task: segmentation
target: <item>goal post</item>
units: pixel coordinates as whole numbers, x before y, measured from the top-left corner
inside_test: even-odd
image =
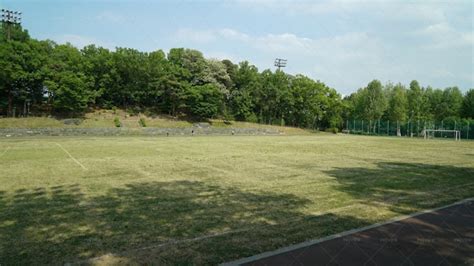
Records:
[[[460,141],[461,139],[461,133],[459,130],[455,130],[437,129],[425,129],[422,134],[424,137],[424,139],[434,138],[436,137],[436,133],[439,133],[441,138],[443,137],[446,138],[450,137],[454,138],[455,141]],[[452,134],[451,135],[451,136],[448,135]]]

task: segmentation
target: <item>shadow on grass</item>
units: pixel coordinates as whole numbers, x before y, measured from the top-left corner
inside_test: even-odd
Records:
[[[102,196],[88,197],[82,193],[79,185],[59,186],[26,190],[18,190],[13,193],[0,192],[0,264],[62,264],[66,262],[75,262],[109,253],[120,254],[140,262],[161,261],[167,263],[215,263],[248,255],[284,244],[293,237],[295,241],[301,241],[301,232],[287,231],[298,227],[284,228],[288,221],[299,221],[310,218],[299,212],[298,208],[302,207],[309,202],[290,194],[258,194],[241,191],[237,189],[208,185],[201,182],[176,181],[170,182],[136,183],[130,184],[125,187],[112,189]],[[156,246],[176,240],[191,239],[197,237],[256,227],[265,229],[240,232],[240,239],[225,236],[189,243],[182,245],[168,245],[162,254],[145,255],[126,251],[148,246]],[[316,217],[316,223],[330,222],[338,217],[329,214],[324,217]],[[319,225],[320,234],[339,232],[343,228],[329,227],[322,229]],[[358,226],[362,223],[348,219],[342,223]],[[268,229],[268,225],[278,225],[274,228]],[[279,232],[286,235],[275,236]]]
[[[10,192],[0,191],[0,265],[22,264],[63,264],[67,262],[80,262],[89,258],[110,254],[124,262],[143,264],[214,264],[256,254],[308,239],[312,239],[371,224],[374,220],[362,220],[354,217],[331,213],[320,215],[308,215],[302,211],[309,201],[291,194],[242,191],[236,188],[211,185],[202,182],[175,181],[167,182],[131,183],[124,187],[111,189],[98,196],[90,196],[83,193],[79,185],[57,186]],[[330,175],[336,177],[340,184],[337,188],[368,204],[385,202],[389,199],[406,196],[408,200],[390,202],[390,206],[400,212],[407,206],[417,205],[417,199],[429,199],[439,203],[442,198],[433,193],[433,189],[443,188],[473,181],[474,170],[470,168],[413,164],[380,163],[376,169],[344,168],[327,171]],[[210,235],[197,241],[182,241]],[[466,189],[463,193],[472,195],[472,191]],[[229,234],[216,235],[225,232]],[[460,194],[452,197],[464,196]]]
[[[325,172],[329,175],[336,178],[338,182],[336,188],[367,204],[388,204],[391,210],[400,213],[413,212],[413,209],[428,208],[434,207],[457,200],[474,196],[473,186],[474,182],[474,168],[449,166],[450,165],[435,165],[411,163],[381,162],[376,165],[376,168],[337,168]]]

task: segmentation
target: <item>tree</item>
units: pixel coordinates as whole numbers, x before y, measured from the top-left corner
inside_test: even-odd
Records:
[[[388,109],[388,116],[391,121],[397,123],[397,136],[401,136],[400,123],[405,121],[407,117],[408,101],[406,93],[406,90],[403,85],[399,83],[393,87],[390,91],[390,95]]]
[[[462,117],[467,118],[474,119],[474,89],[469,89],[471,90],[468,90],[464,97],[462,107]]]
[[[107,49],[93,45],[85,46],[81,51],[83,68],[82,69],[85,75],[91,78],[93,83],[91,90],[96,94],[96,104],[101,104],[108,107],[114,105],[110,97],[111,95],[112,89],[115,85],[116,76],[113,75],[114,71],[114,67],[113,54]]]
[[[142,100],[143,105],[151,107],[156,110],[159,110],[162,98],[165,92],[165,88],[162,83],[167,75],[167,66],[169,63],[167,62],[165,53],[161,50],[157,50],[148,54],[147,71],[148,79],[148,83],[145,89],[145,96]]]
[[[367,87],[357,92],[360,93],[358,107],[362,112],[363,117],[370,122],[374,122],[373,130],[375,133],[376,125],[375,121],[381,118],[385,111],[387,106],[387,102],[384,93],[382,89],[382,85],[379,80],[374,80],[369,83]]]
[[[250,64],[246,61],[239,64],[236,68],[233,80],[234,86],[232,88],[228,99],[232,115],[238,120],[257,122],[256,112],[261,109],[256,104],[260,101],[261,91],[261,78],[256,67]]]
[[[443,114],[442,107],[444,99],[443,98],[443,91],[440,89],[434,89],[430,87],[427,87],[426,91],[425,89],[425,93],[427,100],[427,105],[429,106],[428,110],[429,110],[428,114],[426,118],[431,119],[438,120],[438,121],[442,120]]]
[[[117,48],[112,57],[113,59],[113,67],[112,71],[114,78],[114,82],[107,93],[113,102],[114,102],[118,105],[126,108],[130,106],[141,106],[143,101],[147,98],[146,90],[149,83],[149,77],[147,69],[148,64],[148,55],[137,50],[126,48]]]
[[[81,113],[86,110],[89,103],[94,103],[97,94],[92,90],[93,83],[93,79],[82,72],[84,67],[81,54],[76,48],[69,44],[59,45],[55,47],[48,62],[44,84],[49,95],[49,100],[52,104],[54,112],[59,113],[74,114]]]
[[[212,118],[218,114],[220,105],[223,99],[223,95],[219,88],[213,84],[204,84],[206,85],[191,86],[187,92],[186,97],[187,102],[187,106],[190,110],[190,114],[200,119],[207,119]]]
[[[428,100],[423,90],[417,81],[413,80],[410,84],[410,88],[408,92],[408,116],[411,121],[422,120],[429,118],[427,111],[428,111]]]
[[[168,62],[165,66],[164,75],[159,78],[153,86],[157,86],[157,90],[161,90],[162,94],[161,101],[159,105],[162,111],[166,112],[173,116],[177,116],[178,112],[186,107],[186,94],[190,86],[189,82],[187,82],[185,78],[189,72],[178,65],[176,65]]]
[[[449,117],[460,117],[462,107],[463,103],[463,96],[461,92],[458,87],[447,87],[443,92],[443,98],[444,100],[442,104],[443,110],[443,115],[442,119]]]
[[[180,48],[174,48],[170,50],[168,55],[168,59],[171,63],[176,65],[182,68],[187,70],[186,80],[192,85],[201,85],[206,84],[206,73],[207,64],[205,59],[202,53],[196,50]]]
[[[1,98],[7,101],[0,101],[0,104],[7,107],[7,114],[12,115],[16,99],[21,95],[26,93],[26,83],[28,79],[28,66],[30,62],[29,59],[32,55],[31,48],[26,42],[12,40],[0,43],[0,88],[2,88],[2,94],[6,96]]]
[[[83,112],[93,100],[95,95],[91,92],[90,87],[92,86],[92,82],[81,73],[77,74],[70,71],[64,71],[57,74],[52,78],[45,81],[45,85],[52,95],[54,112],[60,113],[75,114]]]

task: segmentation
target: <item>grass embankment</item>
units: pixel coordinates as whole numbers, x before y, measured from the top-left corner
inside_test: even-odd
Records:
[[[101,128],[116,127],[114,121],[117,117],[122,127],[131,128],[138,128],[144,126],[140,123],[140,119],[144,120],[146,127],[169,128],[183,128],[192,127],[194,123],[188,121],[176,119],[168,116],[159,116],[131,115],[122,110],[99,110],[86,114],[83,118],[77,119],[80,123],[76,125],[72,123],[67,124],[64,122],[71,119],[59,119],[44,117],[12,118],[0,118],[0,128],[85,128]],[[232,121],[229,123],[224,123],[224,120],[210,120],[210,127],[217,127],[242,128],[272,128],[289,135],[301,135],[310,134],[311,131],[299,128],[267,125],[246,122]]]
[[[208,137],[128,138],[71,138],[9,139],[0,141],[0,264],[62,264],[68,262],[86,262],[116,264],[213,264],[255,254],[299,242],[386,220],[392,217],[446,204],[460,199],[474,196],[474,142],[439,141],[339,135],[314,135],[310,136]]]

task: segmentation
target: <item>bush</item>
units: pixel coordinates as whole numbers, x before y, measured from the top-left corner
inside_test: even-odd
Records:
[[[139,121],[139,125],[142,127],[146,127],[146,122],[144,118],[140,118]]]
[[[245,120],[248,122],[254,123],[258,123],[258,117],[253,113],[251,113]]]
[[[114,121],[115,127],[121,127],[122,125],[119,118],[117,117],[115,117]]]

